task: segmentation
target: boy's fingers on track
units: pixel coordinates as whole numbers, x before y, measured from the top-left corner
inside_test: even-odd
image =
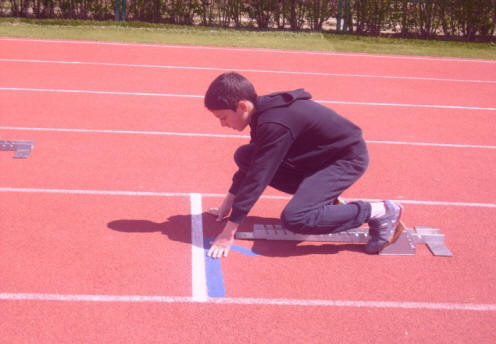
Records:
[[[222,256],[227,257],[228,255],[229,249],[224,247],[222,247],[212,246],[209,250],[207,254],[207,256],[211,257],[212,258],[221,258]]]
[[[220,214],[220,210],[217,208],[211,208],[207,210],[207,212],[209,215],[216,216],[218,217]]]
[[[219,252],[218,248],[214,248],[211,255],[212,258],[218,258],[219,256]]]
[[[210,215],[215,216],[217,217],[216,221],[218,222],[222,222],[226,216],[226,214],[219,209],[217,208],[211,208],[207,210],[207,213]]]
[[[217,222],[222,222],[223,221],[225,217],[220,215],[219,215],[217,219]]]

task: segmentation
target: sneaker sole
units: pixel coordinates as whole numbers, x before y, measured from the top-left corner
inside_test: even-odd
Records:
[[[402,214],[403,210],[403,208],[399,203],[398,205],[400,208],[399,216],[398,216],[396,228],[395,229],[395,233],[394,233],[392,238],[381,248],[381,250],[392,244],[398,239],[401,234],[405,229],[406,228],[401,221]]]

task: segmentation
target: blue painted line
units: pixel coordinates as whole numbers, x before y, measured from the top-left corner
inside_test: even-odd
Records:
[[[206,275],[207,289],[209,297],[225,297],[226,295],[224,283],[224,279],[221,267],[221,259],[215,259],[207,256],[207,253],[210,247],[210,242],[214,240],[213,238],[204,238],[205,263]],[[239,252],[239,253],[254,257],[258,255],[251,250],[241,246],[233,244],[231,247],[231,251]]]
[[[225,291],[224,280],[221,268],[220,259],[209,258],[207,255],[206,260],[206,274],[208,297],[226,297]]]
[[[246,248],[245,247],[233,244],[231,247],[231,251],[235,251],[243,254],[249,256],[251,256],[254,257],[259,255],[255,253],[250,249]]]
[[[220,259],[215,259],[207,256],[207,253],[210,247],[210,242],[214,240],[211,238],[204,238],[205,263],[207,285],[208,297],[226,297],[225,293],[224,280],[221,268]]]

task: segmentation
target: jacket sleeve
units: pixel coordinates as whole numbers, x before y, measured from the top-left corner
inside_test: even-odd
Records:
[[[245,220],[246,216],[272,179],[277,171],[292,144],[294,139],[289,129],[282,125],[274,123],[264,123],[257,128],[257,133],[256,138],[252,141],[255,145],[251,164],[244,177],[240,185],[232,206],[232,212],[229,218],[230,221],[240,224]]]
[[[234,195],[235,195],[238,193],[245,176],[245,174],[243,171],[239,170],[233,174],[231,187],[229,188],[228,192]]]

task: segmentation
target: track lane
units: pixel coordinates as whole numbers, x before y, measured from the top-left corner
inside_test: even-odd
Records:
[[[219,134],[224,135],[249,135],[248,131],[240,133],[220,126],[217,120],[204,108],[203,99],[162,98],[152,97],[45,93],[33,92],[0,92],[0,102],[5,105],[0,122],[0,126],[13,127],[45,128],[113,130]],[[496,124],[494,111],[472,111],[448,109],[403,108],[331,104],[326,104],[361,127],[367,140],[386,141],[425,142],[444,144],[496,145]],[[6,132],[4,136],[15,135],[11,132]]]
[[[446,236],[446,245],[455,255],[450,258],[434,257],[425,245],[417,245],[417,254],[413,256],[372,256],[365,254],[363,244],[294,242],[288,241],[249,241],[237,240],[237,245],[243,245],[259,255],[255,258],[233,252],[222,263],[227,297],[259,297],[301,299],[370,300],[407,301],[411,302],[496,303],[491,284],[496,279],[486,273],[495,270],[491,263],[496,257],[496,245],[491,238],[491,222],[496,210],[488,209],[465,208],[461,211],[454,207],[432,207],[424,205],[405,205],[404,221],[408,226],[427,225],[440,229]],[[249,232],[254,224],[279,224],[277,216],[285,206],[286,201],[263,199],[257,203],[242,230]],[[218,232],[222,227],[207,217],[204,223],[205,231]],[[217,206],[221,201],[216,199],[205,199],[205,206]]]
[[[209,137],[195,137],[181,138],[170,136],[129,135],[32,132],[18,132],[10,139],[20,139],[28,136],[37,143],[29,159],[23,161],[12,159],[11,154],[3,154],[0,158],[6,169],[2,187],[26,187],[33,188],[117,190],[215,193],[223,193],[228,189],[235,166],[231,156],[239,145],[247,143],[248,139],[221,140]],[[496,156],[492,150],[469,149],[457,150],[455,154],[452,148],[390,145],[369,145],[371,161],[368,171],[347,193],[351,198],[383,198],[459,202],[494,203],[492,188],[496,175],[492,168],[496,163]]]
[[[417,57],[387,55],[353,54],[339,53],[291,51],[262,49],[247,49],[182,46],[172,45],[95,42],[35,40],[0,40],[0,44],[3,48],[0,58],[19,58],[73,60],[93,62],[112,62],[145,64],[210,67],[256,69],[311,72],[350,73],[373,75],[406,76],[491,80],[496,80],[496,71],[492,67],[493,61],[487,60]]]
[[[431,105],[466,106],[471,107],[496,107],[493,97],[494,84],[469,84],[452,83],[447,85],[443,82],[411,80],[394,80],[372,79],[354,80],[338,78],[324,78],[316,76],[303,75],[296,78],[291,75],[269,75],[253,73],[243,73],[253,82],[258,93],[263,94],[281,90],[305,88],[313,95],[314,99],[326,100]],[[0,87],[84,90],[137,92],[203,95],[211,81],[220,73],[216,71],[136,70],[120,67],[57,65],[44,65],[41,69],[38,65],[2,62],[0,66],[2,77]]]
[[[173,304],[28,301],[2,301],[4,338],[16,340],[27,335],[41,343],[60,337],[86,341],[131,341],[137,338],[163,338],[164,327],[150,324],[151,318],[167,324],[167,335],[179,342],[198,340],[189,333],[185,334],[180,326],[187,326],[191,332],[191,322],[205,329],[197,333],[202,336],[219,334],[216,325],[206,326],[213,318],[218,325],[224,316],[236,325],[229,332],[237,340],[247,331],[233,332],[247,326],[256,328],[250,333],[251,339],[263,327],[264,341],[272,335],[266,333],[267,323],[257,323],[260,317],[274,318],[279,314],[277,324],[281,324],[281,316],[288,319],[279,327],[271,327],[276,339],[289,333],[294,338],[294,331],[305,331],[319,340],[341,336],[352,342],[363,342],[364,336],[379,337],[387,342],[401,330],[410,338],[428,338],[438,331],[446,338],[453,334],[459,339],[467,335],[466,328],[470,328],[478,322],[490,323],[494,312],[485,312],[414,310],[316,306],[312,307],[253,305],[209,305],[178,303]],[[457,250],[465,246],[456,257],[447,259],[432,257],[424,251],[413,257],[371,257],[354,250],[343,250],[333,255],[334,249],[304,246],[294,250],[277,243],[263,244],[256,249],[260,256],[254,261],[232,253],[229,259],[222,262],[225,280],[231,294],[255,297],[259,294],[273,298],[282,295],[286,298],[297,296],[311,299],[319,295],[331,300],[341,300],[348,295],[350,300],[457,302],[467,303],[494,302],[491,278],[480,271],[491,267],[492,256],[494,243],[486,238],[491,232],[480,233],[479,241],[467,241],[458,217],[466,223],[467,213],[461,214],[447,208],[450,221],[444,223],[448,234],[450,248]],[[265,216],[275,204],[267,200],[255,210],[255,215]],[[68,202],[66,196],[50,197],[50,201],[59,211],[61,202],[71,207],[75,202]],[[446,321],[457,328],[463,325],[463,333],[454,332],[446,333]],[[374,329],[378,320],[389,322],[388,331],[382,334],[383,328]],[[24,318],[22,336],[12,327],[20,321],[18,317]],[[480,342],[484,343],[490,338],[485,331],[477,331]],[[426,217],[425,209],[413,207],[413,213]],[[332,321],[335,315],[342,325],[344,319],[349,319],[343,329]],[[207,230],[212,230],[212,218],[204,217]],[[479,287],[463,288],[465,279]],[[82,327],[70,327],[67,323],[77,320]],[[408,322],[391,321],[398,317],[408,317]],[[36,325],[32,327],[25,321],[32,318]],[[50,286],[54,288],[59,282],[55,277]],[[139,325],[134,324],[134,316],[140,316]],[[314,316],[323,317],[323,322],[312,320]],[[373,314],[368,322],[360,317]],[[387,285],[377,290],[378,281]],[[154,233],[141,233],[140,235],[153,237]],[[60,285],[61,290],[67,290],[67,284]],[[336,332],[329,335],[330,325]],[[433,218],[440,219],[439,214],[432,214]],[[77,196],[79,201],[89,196]],[[137,198],[131,198],[131,204],[136,203]],[[439,316],[444,320],[440,327]],[[173,314],[169,321],[166,314]],[[288,323],[294,324],[288,331]],[[426,335],[427,328],[433,331]],[[264,262],[270,258],[270,265]],[[274,282],[280,287],[274,289]],[[307,312],[313,315],[301,316]],[[485,283],[477,283],[482,278]],[[362,329],[352,331],[354,327]],[[423,288],[426,283],[430,288]],[[426,320],[431,315],[432,321]]]
[[[239,305],[185,304],[130,304],[35,302],[1,302],[4,338],[10,342],[24,342],[29,338],[41,344],[50,343],[70,343],[76,342],[95,343],[109,342],[130,343],[144,342],[151,343],[192,343],[216,341],[226,343],[239,342],[302,343],[323,343],[336,342],[359,343],[389,343],[399,341],[430,343],[439,343],[440,339],[447,342],[465,342],[474,341],[484,344],[492,343],[494,338],[492,325],[496,319],[495,313],[398,310],[341,308],[252,306]],[[24,325],[22,333],[18,331],[20,322]]]

